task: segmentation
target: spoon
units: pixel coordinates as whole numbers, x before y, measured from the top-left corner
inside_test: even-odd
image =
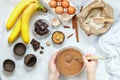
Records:
[[[112,23],[114,22],[114,19],[112,18],[108,18],[100,17],[97,17],[93,18],[94,22],[97,23],[103,23],[107,22]]]
[[[98,59],[102,60],[105,59],[104,56],[89,56],[91,57],[86,57],[88,61],[89,60],[94,60]],[[66,61],[69,63],[73,61],[71,60],[83,60],[83,58],[76,58],[68,57],[70,58],[66,58]]]
[[[104,56],[89,56],[91,57],[86,57],[88,61],[89,60],[94,60],[98,59],[103,60],[104,58]],[[84,58],[72,58],[72,60],[79,60]]]

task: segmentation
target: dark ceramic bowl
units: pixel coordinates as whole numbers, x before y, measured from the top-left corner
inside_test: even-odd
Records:
[[[14,46],[13,51],[16,55],[21,56],[25,54],[26,50],[26,46],[22,43],[18,43]]]
[[[3,63],[3,66],[4,70],[8,72],[12,72],[15,68],[15,62],[14,61],[10,59],[6,59]]]

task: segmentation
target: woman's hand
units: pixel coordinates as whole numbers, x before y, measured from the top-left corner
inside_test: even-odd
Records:
[[[89,56],[93,56],[93,54],[88,54],[85,56],[83,56],[83,60],[85,64],[87,70],[88,76],[88,80],[95,80],[96,69],[97,67],[98,60],[89,60],[91,61],[87,60],[88,55]]]
[[[57,54],[55,54],[51,59],[49,62],[49,67],[48,65],[49,73],[49,80],[58,80],[60,74],[59,73],[56,67],[55,61],[56,57]]]

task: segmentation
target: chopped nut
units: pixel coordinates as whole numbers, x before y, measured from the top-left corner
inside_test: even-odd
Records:
[[[47,46],[50,46],[50,42],[48,40],[46,43]]]

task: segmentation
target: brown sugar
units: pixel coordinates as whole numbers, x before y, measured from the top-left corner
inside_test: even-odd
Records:
[[[74,48],[66,48],[68,49],[64,49],[64,50],[59,52],[56,59],[56,63],[58,71],[62,74],[68,76],[73,76],[79,74],[83,68],[84,64],[82,60],[69,60],[72,58],[77,58],[75,57],[80,58],[82,58],[82,55],[80,51]]]

